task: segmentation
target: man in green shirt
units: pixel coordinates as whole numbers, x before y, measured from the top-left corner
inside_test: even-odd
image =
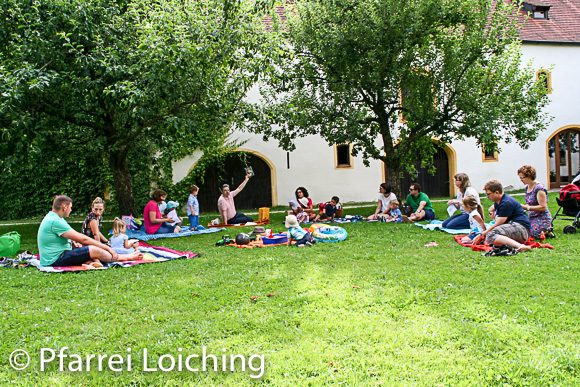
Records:
[[[119,255],[110,247],[72,229],[64,218],[69,217],[72,210],[72,199],[64,195],[60,195],[55,197],[53,202],[52,209],[44,218],[38,230],[37,240],[40,256],[40,262],[41,266],[74,266],[94,261],[98,261],[107,263],[119,260]],[[75,242],[78,247],[73,249],[71,241]],[[121,258],[129,258],[127,255]]]
[[[431,220],[435,219],[435,214],[431,202],[429,198],[425,193],[421,192],[421,186],[417,183],[413,183],[410,187],[409,192],[410,192],[406,199],[406,203],[412,207],[413,213],[409,216],[403,216],[403,221],[408,223],[409,222],[414,222],[422,220]]]

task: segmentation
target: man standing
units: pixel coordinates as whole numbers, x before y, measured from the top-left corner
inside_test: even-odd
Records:
[[[37,240],[40,256],[40,262],[41,266],[73,266],[80,265],[89,261],[112,262],[119,260],[126,260],[137,259],[140,254],[132,254],[123,256],[119,256],[115,251],[108,246],[96,240],[76,231],[68,224],[64,218],[69,217],[72,210],[72,199],[64,195],[55,196],[51,211],[46,215],[41,223],[38,231]],[[73,249],[71,240],[78,243],[79,247]]]
[[[235,191],[230,191],[230,187],[227,183],[222,186],[222,194],[219,198],[217,203],[218,205],[218,210],[223,220],[223,224],[234,224],[252,222],[253,219],[243,214],[236,211],[234,201],[234,197],[242,191],[251,177],[251,173],[247,173],[243,182],[238,187]]]
[[[503,192],[502,184],[496,180],[491,180],[486,183],[484,187],[485,192],[488,198],[494,202],[495,216],[495,223],[484,231],[474,240],[474,244],[479,243],[484,237],[487,244],[498,246],[507,245],[517,249],[517,251],[526,251],[531,250],[531,246],[524,245],[529,238],[530,222],[520,203]]]

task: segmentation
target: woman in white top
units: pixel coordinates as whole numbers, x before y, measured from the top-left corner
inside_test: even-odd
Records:
[[[396,195],[392,191],[391,186],[386,183],[382,183],[379,187],[379,193],[377,203],[377,207],[374,213],[368,217],[368,220],[381,220],[389,212],[390,208],[390,202],[397,199]]]
[[[461,211],[461,213],[450,217],[442,223],[443,228],[454,229],[470,229],[469,215],[463,207],[463,198],[469,196],[473,196],[479,205],[480,203],[480,198],[478,192],[471,185],[468,175],[464,173],[459,173],[454,176],[455,185],[459,191],[456,198],[448,201],[448,206],[454,205],[453,206]]]

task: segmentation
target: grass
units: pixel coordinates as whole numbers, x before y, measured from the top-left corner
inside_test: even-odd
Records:
[[[283,247],[248,250],[213,246],[223,233],[154,242],[163,245],[202,253],[202,258],[95,272],[71,274],[45,274],[32,269],[2,270],[2,297],[0,301],[0,384],[41,385],[254,385],[253,372],[142,372],[139,354],[146,347],[152,360],[164,354],[200,353],[203,345],[212,354],[256,354],[265,355],[265,373],[259,382],[272,385],[316,385],[340,383],[350,385],[573,385],[578,383],[579,354],[578,309],[578,235],[562,235],[562,226],[571,222],[557,222],[558,238],[552,241],[556,250],[540,249],[510,257],[486,257],[456,244],[448,234],[426,231],[412,225],[372,223],[345,225],[350,237],[341,244],[322,244],[303,249]],[[127,347],[133,351],[134,371],[59,372],[55,363],[42,373],[38,364],[41,347],[56,349],[65,346],[77,354],[127,354]],[[13,229],[23,234],[22,248],[36,251],[36,225],[0,226],[0,234]],[[18,348],[27,349],[33,361],[26,371],[14,372],[8,364],[9,353]],[[282,214],[273,215],[273,228],[282,230]],[[444,203],[436,204],[436,213],[445,214]],[[370,208],[346,211],[350,213],[370,213]],[[423,247],[428,241],[437,241],[439,247]]]

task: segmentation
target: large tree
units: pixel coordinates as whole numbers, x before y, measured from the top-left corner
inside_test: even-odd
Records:
[[[132,171],[151,168],[190,153],[195,149],[210,149],[223,143],[229,129],[238,119],[239,104],[263,67],[263,56],[259,55],[266,41],[260,17],[262,2],[234,0],[181,1],[177,0],[34,0],[4,0],[0,6],[2,21],[0,28],[0,129],[3,157],[18,159],[19,152],[43,151],[42,145],[50,146],[50,157],[58,157],[58,144],[77,137],[74,133],[82,131],[83,137],[92,143],[91,151],[103,155],[96,158],[106,164],[95,164],[93,168],[111,168],[115,193],[121,213],[134,212]],[[78,160],[86,160],[86,155],[79,152]]]
[[[516,141],[524,147],[544,128],[546,119],[541,110],[547,102],[545,88],[535,82],[532,69],[522,64],[518,30],[520,26],[517,5],[501,1],[477,0],[305,0],[285,9],[288,20],[279,30],[282,45],[276,58],[277,70],[263,79],[262,100],[254,109],[255,121],[253,130],[278,140],[284,149],[293,150],[293,139],[307,135],[319,135],[330,143],[352,143],[353,154],[361,154],[366,161],[371,158],[385,161],[386,179],[397,188],[402,171],[413,171],[417,159],[429,168],[435,151],[434,138],[444,143],[470,137],[488,148],[497,147],[500,141]]]

